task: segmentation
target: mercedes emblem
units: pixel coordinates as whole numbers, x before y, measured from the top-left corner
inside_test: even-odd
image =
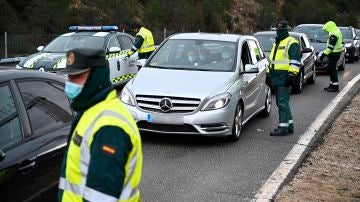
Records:
[[[159,106],[162,112],[169,112],[173,106],[171,100],[168,98],[164,98],[159,102]]]

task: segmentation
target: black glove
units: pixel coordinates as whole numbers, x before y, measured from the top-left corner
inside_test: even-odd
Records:
[[[270,89],[272,85],[271,80],[269,75],[266,75],[266,82],[265,80],[266,85],[270,87]]]
[[[297,76],[292,74],[288,74],[286,81],[286,86],[291,86],[295,85],[297,80]]]
[[[323,61],[326,56],[324,53],[322,54],[321,55],[319,59],[321,60],[319,61]]]

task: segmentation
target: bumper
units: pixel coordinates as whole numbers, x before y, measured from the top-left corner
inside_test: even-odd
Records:
[[[192,113],[181,114],[177,113],[172,114],[170,113],[159,113],[142,110],[132,106],[126,105],[129,111],[137,123],[138,127],[140,131],[149,132],[161,133],[166,134],[187,134],[191,135],[214,136],[226,136],[232,134],[233,117],[234,119],[235,108],[229,103],[226,107],[218,110],[206,111],[196,111]]]

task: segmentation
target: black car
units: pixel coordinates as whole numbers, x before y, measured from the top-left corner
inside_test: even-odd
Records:
[[[299,72],[299,77],[296,84],[292,88],[294,93],[301,93],[303,88],[304,81],[310,84],[314,84],[316,80],[315,62],[316,60],[315,50],[309,41],[305,34],[299,33],[289,32],[290,36],[294,37],[299,41],[302,54],[301,61],[302,65]],[[273,43],[275,42],[276,32],[274,31],[265,31],[263,32],[258,32],[254,34],[254,37],[257,38],[266,56],[269,57]]]
[[[0,191],[0,201],[49,201],[41,197],[44,197],[51,192],[48,191],[56,188],[59,177],[60,164],[63,158],[73,113],[70,107],[70,103],[67,97],[63,91],[66,78],[55,74],[35,71],[23,70],[0,70]],[[52,199],[56,200],[56,192],[53,191]]]
[[[319,56],[326,48],[326,44],[328,37],[328,33],[324,30],[321,28],[325,25],[323,24],[300,24],[292,31],[306,34],[315,49],[316,55]],[[322,62],[318,60],[316,60],[316,71],[323,72],[327,72],[328,70],[328,63],[326,62]],[[345,68],[345,49],[344,49],[337,64],[337,66],[338,70],[343,71]]]
[[[340,31],[342,32],[344,44],[345,44],[346,52],[346,59],[351,63],[359,60],[360,51],[359,48],[359,40],[360,38],[357,36],[356,35],[355,29],[352,27],[339,27]]]

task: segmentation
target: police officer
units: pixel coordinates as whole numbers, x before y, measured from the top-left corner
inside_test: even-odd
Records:
[[[155,49],[154,41],[152,33],[147,29],[146,28],[141,26],[141,24],[137,22],[133,24],[133,28],[135,33],[137,33],[135,39],[135,41],[131,49],[132,50],[128,52],[128,57],[129,57],[134,53],[137,51],[138,51],[139,60],[140,59],[148,59]]]
[[[343,48],[343,41],[342,34],[341,32],[333,21],[329,21],[324,25],[322,29],[323,29],[329,33],[329,36],[327,42],[327,46],[323,53],[320,57],[320,61],[324,61],[328,62],[328,69],[330,77],[330,84],[328,87],[324,88],[325,91],[332,92],[339,92],[338,74],[337,71],[337,63],[340,58],[341,54],[344,49]]]
[[[294,127],[289,101],[290,101],[291,87],[297,80],[300,66],[300,51],[299,42],[294,38],[289,36],[288,29],[288,23],[285,21],[281,21],[277,24],[276,31],[277,36],[275,42],[272,47],[270,55],[270,65],[267,69],[267,74],[266,81],[267,85],[272,86],[275,91],[276,95],[276,104],[279,110],[279,123],[278,127],[274,131],[269,134],[272,136],[282,136],[290,134],[294,132]]]
[[[100,201],[104,202],[111,201],[140,201],[140,194],[138,188],[141,179],[142,161],[142,150],[141,141],[138,129],[133,119],[125,107],[118,98],[116,92],[111,86],[109,79],[109,65],[102,50],[78,49],[74,49],[67,52],[66,68],[59,72],[59,73],[68,75],[68,80],[65,85],[65,92],[72,101],[71,106],[77,112],[73,121],[64,160],[61,167],[61,175],[59,183],[58,201],[70,202],[77,201]]]

